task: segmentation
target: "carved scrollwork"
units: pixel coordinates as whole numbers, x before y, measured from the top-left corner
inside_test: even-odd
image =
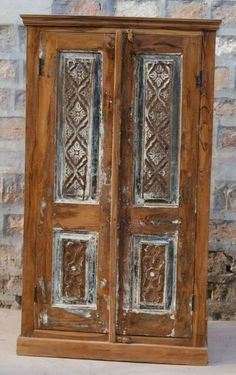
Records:
[[[78,309],[82,306],[95,306],[96,302],[96,283],[97,273],[96,264],[97,244],[98,234],[94,232],[66,232],[55,230],[54,235],[53,264],[52,285],[52,303],[60,306],[64,306],[68,309]]]
[[[147,244],[143,243],[141,249],[141,276],[140,301],[142,305],[151,304],[162,304],[164,299],[165,275],[165,246],[158,245],[152,244]]]
[[[179,149],[180,107],[181,102],[180,97],[181,90],[180,69],[181,60],[179,55],[165,55],[163,54],[151,55],[142,54],[137,57],[136,73],[137,77],[136,86],[136,118],[135,151],[136,155],[135,166],[135,200],[138,204],[153,203],[176,203],[178,199],[178,187],[179,171],[178,167]]]
[[[88,245],[88,241],[83,241],[63,239],[62,244],[64,252],[63,271],[63,293],[65,297],[70,298],[75,298],[79,300],[85,300],[86,276],[86,250]]]
[[[171,141],[170,133],[171,103],[171,81],[173,66],[173,62],[169,61],[155,61],[145,63],[145,96],[144,143],[144,149],[143,178],[143,193],[148,199],[159,198],[163,198],[167,200],[170,198],[170,159]]]
[[[58,155],[57,167],[58,169],[58,177],[57,181],[59,193],[59,198],[67,198],[85,201],[96,197],[96,184],[97,168],[99,144],[98,139],[99,135],[100,109],[100,68],[100,54],[91,52],[62,52],[60,56],[60,61],[58,81],[58,96],[59,100],[58,111]]]

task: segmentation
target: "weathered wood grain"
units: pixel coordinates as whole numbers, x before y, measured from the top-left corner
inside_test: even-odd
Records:
[[[23,264],[23,288],[22,315],[22,334],[26,336],[30,335],[34,327],[34,297],[35,277],[36,247],[37,217],[37,186],[35,177],[37,173],[37,149],[38,143],[36,135],[36,131],[38,120],[38,87],[39,83],[38,78],[38,67],[39,39],[39,30],[34,27],[29,27],[27,33],[27,54],[26,77],[28,83],[26,89],[26,135],[25,158],[26,162],[25,169],[25,200],[24,223],[24,241]]]
[[[190,31],[197,30],[202,31],[213,30],[217,30],[221,21],[217,20],[192,19],[187,20],[183,19],[149,18],[125,17],[112,17],[80,16],[58,15],[26,15],[20,15],[25,25],[37,26],[57,26],[64,27],[62,26],[73,27],[84,27],[88,28],[95,27],[120,28],[151,28],[160,28],[176,30],[186,30]]]
[[[188,347],[167,346],[163,345],[133,344],[108,343],[86,342],[87,341],[80,342],[76,340],[44,339],[19,337],[17,355],[32,355],[54,357],[56,357],[90,359],[102,359],[118,361],[146,362],[153,363],[200,365],[206,365],[208,360],[207,350],[206,348]]]
[[[212,151],[212,135],[213,113],[213,104],[214,78],[214,63],[215,41],[215,35],[212,31],[204,34],[202,42],[202,54],[203,86],[201,89],[200,112],[198,135],[198,169],[196,215],[195,263],[194,292],[195,309],[194,314],[193,337],[194,345],[201,346],[205,344],[207,332],[206,310],[208,257],[208,234],[209,216],[210,194],[211,157]]]

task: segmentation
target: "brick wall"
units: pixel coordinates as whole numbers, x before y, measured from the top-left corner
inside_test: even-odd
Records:
[[[215,109],[213,143],[213,157],[209,257],[209,273],[208,306],[209,316],[215,319],[236,319],[236,159],[235,155],[236,147],[236,0],[99,0],[20,0],[1,0],[0,7],[0,306],[7,307],[19,307],[21,298],[21,278],[22,272],[21,265],[22,243],[23,208],[24,133],[24,95],[25,79],[24,75],[25,61],[25,33],[19,18],[18,13],[54,13],[58,14],[105,15],[161,17],[207,18],[221,18],[223,22],[217,36],[215,90]]]

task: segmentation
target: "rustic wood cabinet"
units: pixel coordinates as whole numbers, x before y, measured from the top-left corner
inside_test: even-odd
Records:
[[[18,340],[18,354],[182,364],[205,364],[207,360],[206,335],[206,302],[209,184],[211,156],[212,107],[215,33],[220,21],[61,16],[36,16],[26,15],[22,17],[27,29],[26,185],[25,190],[24,273],[22,323],[22,333]]]

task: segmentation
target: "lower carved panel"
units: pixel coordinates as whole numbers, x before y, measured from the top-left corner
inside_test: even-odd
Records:
[[[140,295],[140,302],[141,306],[160,304],[164,303],[165,272],[165,254],[166,250],[165,245],[160,245],[144,243],[141,243],[141,252],[140,257],[141,255]]]
[[[72,241],[69,239],[62,239],[62,251],[64,256],[63,269],[63,280],[62,284],[63,288],[63,293],[64,297],[70,300],[77,299],[82,302],[86,303],[86,250],[88,245],[88,241],[80,240],[76,240]]]
[[[97,233],[88,233],[80,232],[74,233],[55,231],[54,236],[53,270],[52,295],[52,303],[55,305],[66,305],[66,308],[70,307],[75,308],[76,306],[80,307],[87,306],[94,306],[96,302],[96,257],[97,237]]]
[[[131,280],[131,309],[136,311],[136,309],[149,312],[152,310],[157,311],[165,311],[174,308],[176,259],[177,239],[177,235],[166,235],[162,236],[148,235],[134,235],[132,243]]]

